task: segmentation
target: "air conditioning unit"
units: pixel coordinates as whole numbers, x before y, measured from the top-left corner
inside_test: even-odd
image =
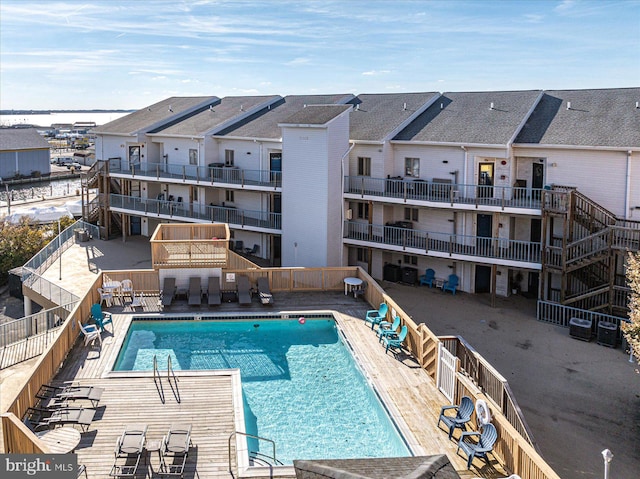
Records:
[[[347,209],[346,214],[346,218],[347,220],[351,220],[353,215],[353,210],[351,209]]]

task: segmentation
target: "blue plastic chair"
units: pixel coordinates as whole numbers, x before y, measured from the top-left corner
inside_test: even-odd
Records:
[[[399,350],[401,348],[402,344],[406,337],[408,332],[408,329],[406,325],[403,325],[398,336],[394,338],[388,336],[383,338],[386,347],[385,354],[389,351],[389,349],[395,350]]]
[[[482,432],[463,432],[459,440],[458,445],[457,454],[461,448],[467,456],[467,467],[469,470],[474,457],[481,457],[489,464],[487,454],[492,451],[494,445],[497,439],[497,432],[493,424],[487,424],[482,427]],[[477,442],[474,442],[470,437],[477,437]]]
[[[373,329],[374,325],[378,325],[386,319],[386,315],[388,311],[388,305],[385,303],[381,303],[378,310],[371,310],[367,311],[365,318],[365,322],[371,323],[371,329]]]
[[[419,279],[419,284],[422,285],[427,285],[431,288],[432,287],[435,279],[435,272],[433,269],[429,268],[430,269],[426,269],[425,274],[420,276]]]
[[[92,305],[91,310],[91,318],[96,324],[100,330],[100,331],[104,331],[107,324],[112,324],[112,333],[113,331],[113,326],[112,317],[111,313],[107,312],[103,312],[100,304],[97,303]]]
[[[387,321],[383,321],[379,324],[377,332],[378,337],[381,342],[384,336],[385,337],[396,335],[397,337],[397,330],[400,326],[401,321],[399,315],[394,318],[393,324]]]
[[[466,423],[470,421],[474,410],[473,400],[467,396],[463,396],[459,405],[447,405],[442,407],[437,425],[439,426],[441,421],[448,427],[449,433],[449,439],[451,439],[455,428],[466,429]],[[449,410],[456,410],[456,416],[447,415],[445,412]]]
[[[453,295],[455,295],[457,286],[458,286],[459,280],[457,276],[458,275],[452,274],[448,276],[448,280],[444,282],[442,287],[442,291],[451,291]]]

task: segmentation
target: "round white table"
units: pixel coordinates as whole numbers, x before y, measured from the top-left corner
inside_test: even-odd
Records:
[[[343,281],[345,285],[345,292],[344,294],[346,295],[355,287],[362,285],[363,281],[361,279],[353,277],[345,277]]]
[[[51,453],[56,454],[64,454],[73,452],[80,442],[81,438],[80,432],[71,426],[65,426],[63,427],[57,428],[37,433],[36,435],[47,445]]]

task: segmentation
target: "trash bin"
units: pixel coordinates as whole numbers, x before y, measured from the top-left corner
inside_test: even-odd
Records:
[[[74,228],[74,233],[75,241],[78,242],[84,242],[88,241],[89,237],[89,234],[87,230],[82,228],[76,228],[75,230]]]
[[[592,321],[588,319],[574,318],[570,318],[569,327],[569,333],[571,337],[582,340],[587,341],[591,341],[591,335]]]
[[[615,348],[617,347],[617,325],[614,323],[604,321],[600,321],[598,324],[597,343],[604,346]]]

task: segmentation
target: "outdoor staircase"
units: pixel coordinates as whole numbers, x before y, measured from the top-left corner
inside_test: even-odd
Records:
[[[543,275],[543,294],[548,294],[547,298],[560,304],[586,310],[626,316],[629,289],[626,285],[624,268],[627,251],[640,251],[640,222],[618,219],[614,214],[573,188],[565,187],[557,187],[550,193],[567,194],[564,201],[543,201],[543,221],[548,232],[542,261]],[[560,277],[560,287],[551,288],[553,274]],[[562,236],[557,234],[561,228]]]

